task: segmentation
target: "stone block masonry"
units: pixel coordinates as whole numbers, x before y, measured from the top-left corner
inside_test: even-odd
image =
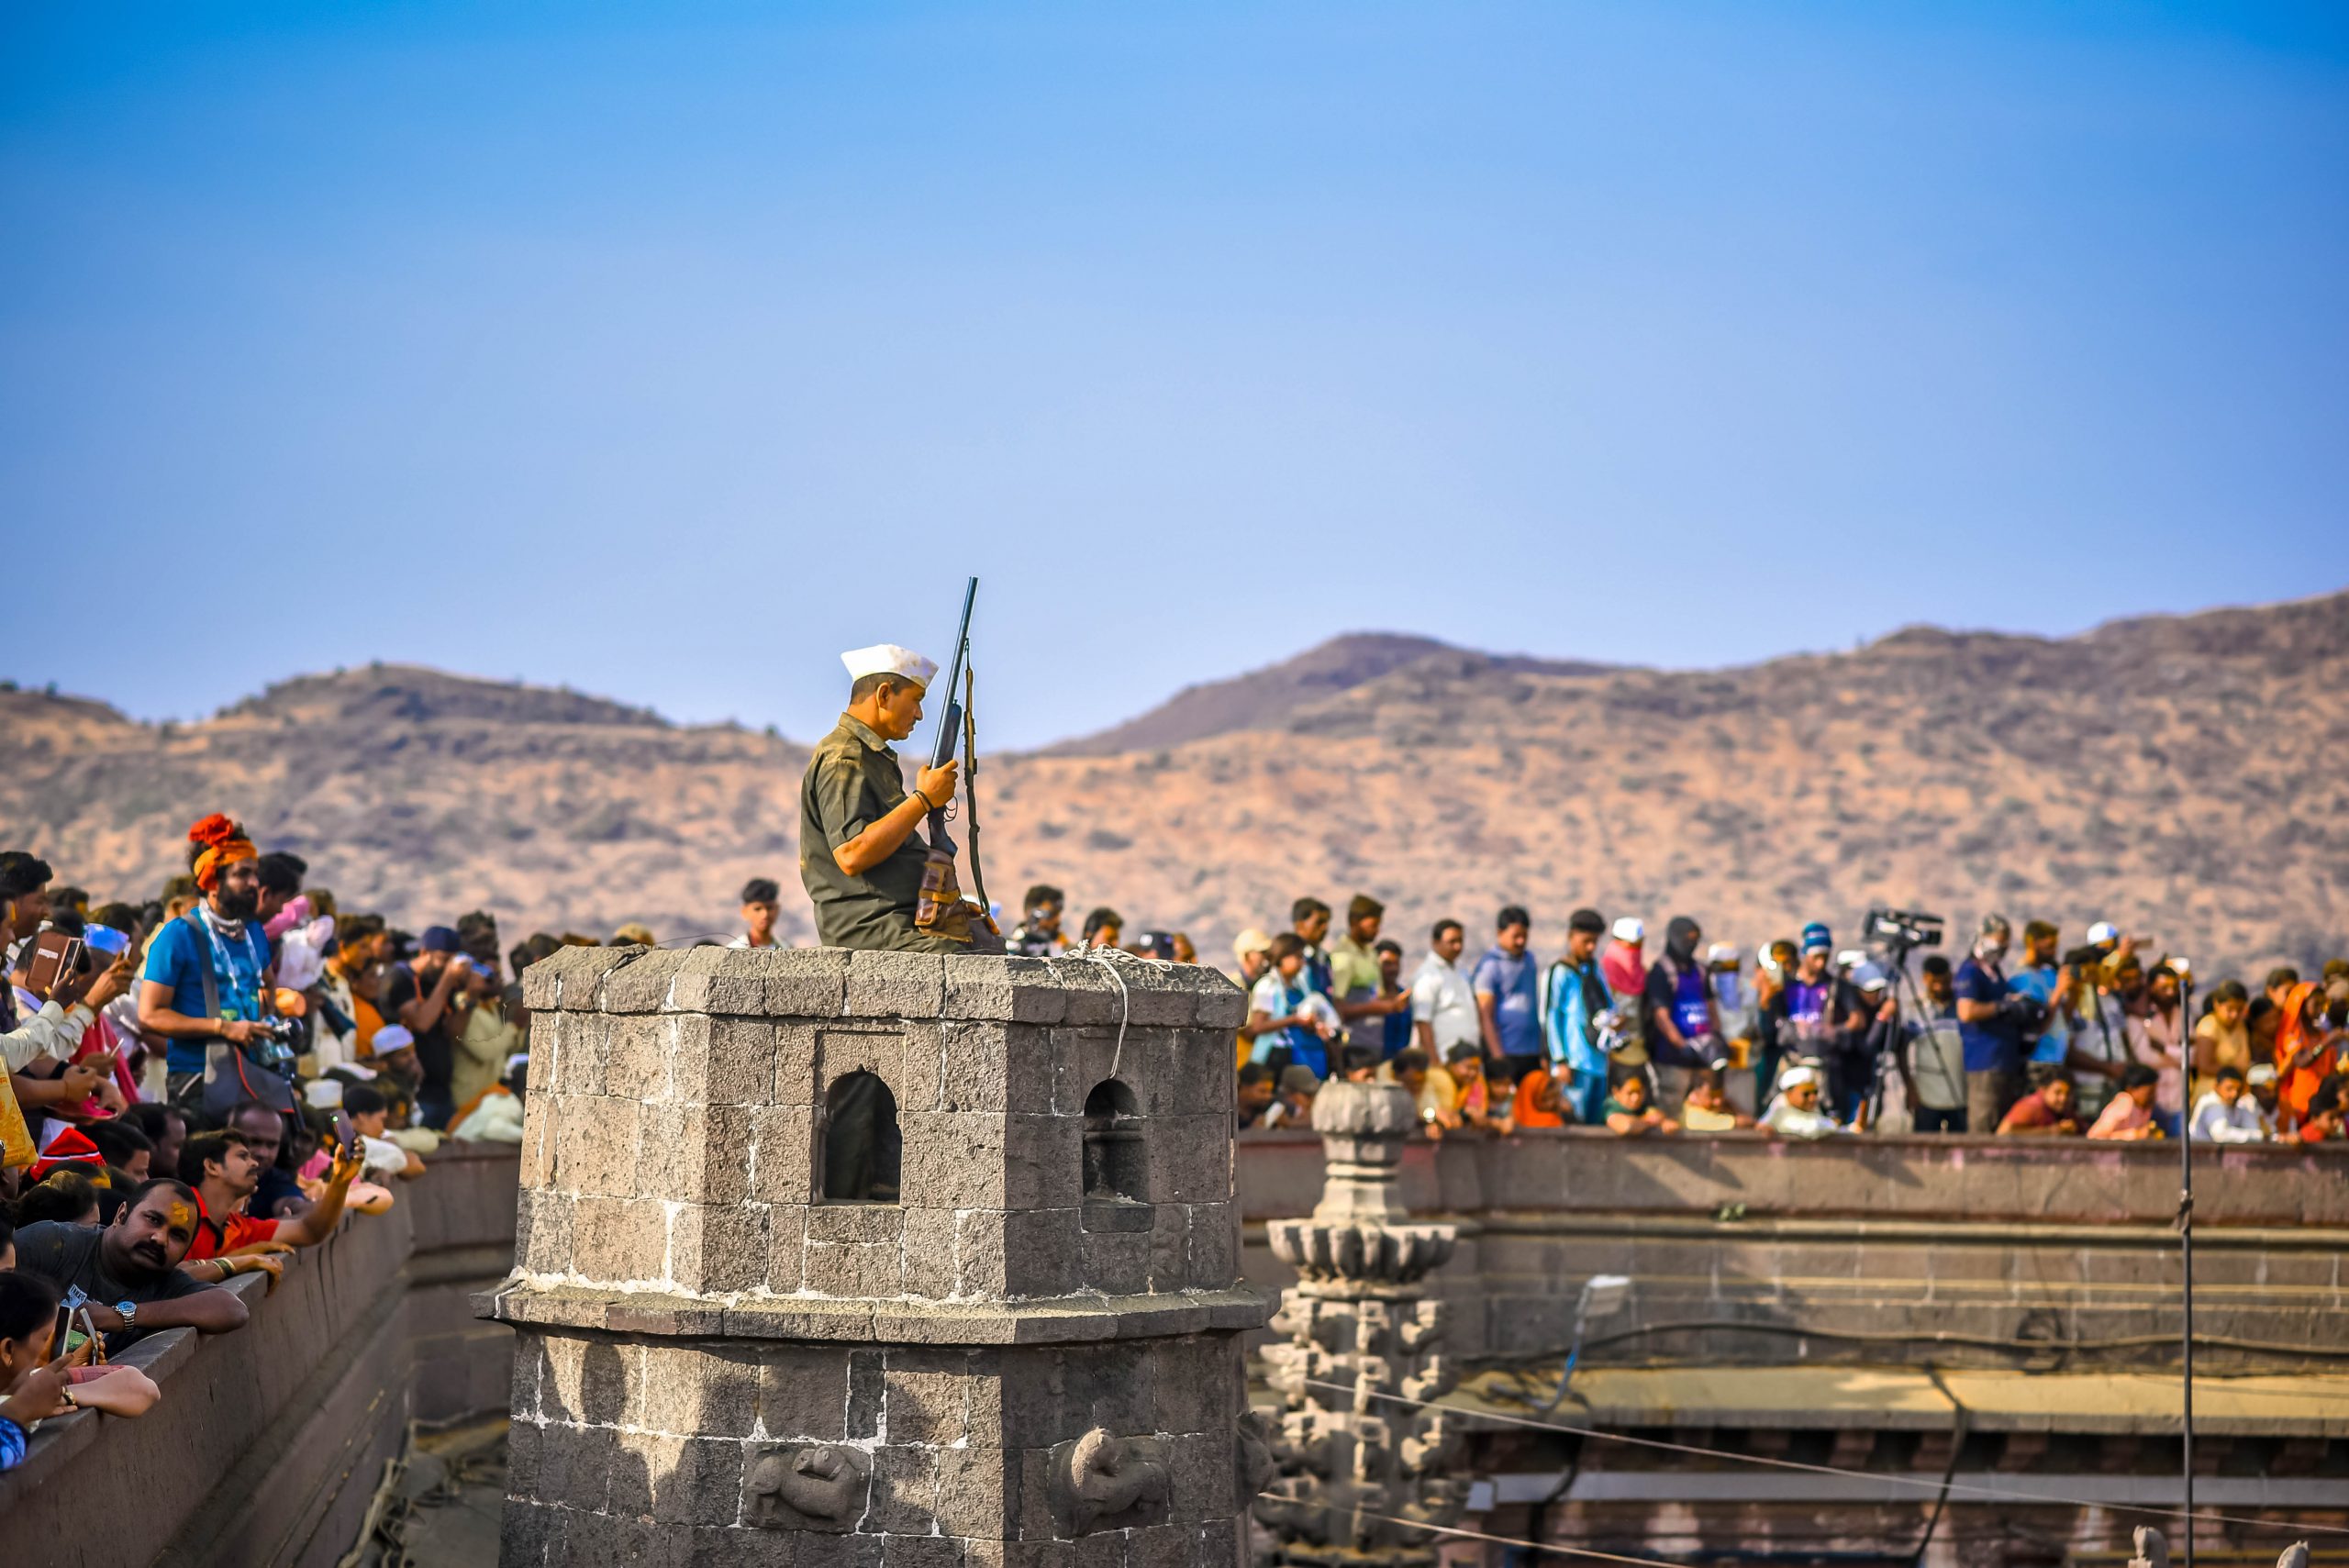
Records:
[[[1229,1043],[1246,999],[1216,971],[1137,962],[790,951],[567,949],[527,972],[532,1053],[514,1274],[476,1306],[518,1332],[505,1568],[596,1561],[885,1568],[1236,1568],[1244,1536],[1242,1334],[1264,1324],[1273,1304],[1240,1281]],[[896,1150],[861,1196],[827,1196],[833,1138]],[[855,1119],[878,1083],[895,1141]]]

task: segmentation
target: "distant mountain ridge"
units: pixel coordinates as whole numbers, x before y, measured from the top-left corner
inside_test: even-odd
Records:
[[[1124,911],[1130,928],[1187,929],[1213,961],[1241,925],[1277,927],[1295,895],[1373,892],[1389,904],[1389,929],[1416,951],[1437,916],[1464,918],[1476,943],[1503,901],[1533,907],[1537,950],[1553,951],[1569,908],[1698,917],[1709,935],[1752,945],[1823,917],[1842,935],[1871,902],[1936,908],[1962,929],[1985,908],[2058,919],[2071,937],[2091,918],[2114,917],[2196,959],[2202,973],[2339,954],[2349,941],[2349,593],[2288,604],[2118,621],[2069,639],[1909,628],[1860,649],[1716,671],[1666,671],[1481,654],[1422,638],[1359,633],[1252,674],[1196,687],[1126,725],[1041,753],[988,757],[985,804],[989,889],[1008,906],[1039,879]],[[601,698],[390,664],[291,679],[202,723],[146,726],[90,700],[0,690],[0,728],[12,764],[0,777],[0,839],[45,853],[66,877],[101,894],[147,892],[182,867],[185,825],[213,808],[239,814],[264,843],[298,851],[350,906],[381,908],[411,927],[485,905],[513,931],[570,928],[597,935],[639,917],[671,940],[725,932],[747,876],[793,877],[802,744],[728,726],[682,726]],[[785,894],[785,934],[806,940],[812,929],[796,889]]]
[[[1426,659],[1464,658],[1559,673],[1597,673],[1606,665],[1471,653],[1433,639],[1385,633],[1349,633],[1334,638],[1285,662],[1234,677],[1189,686],[1152,710],[1106,730],[1044,748],[1041,755],[1092,756],[1162,750],[1230,732],[1276,727],[1299,708],[1373,682],[1391,672]]]
[[[461,719],[525,723],[634,725],[667,728],[670,723],[650,708],[635,707],[570,690],[488,681],[450,674],[427,667],[377,662],[359,671],[300,676],[273,684],[259,695],[223,710],[220,717],[313,723],[329,721],[373,723]]]

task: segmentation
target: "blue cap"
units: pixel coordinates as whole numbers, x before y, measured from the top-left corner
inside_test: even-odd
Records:
[[[1812,922],[1802,929],[1799,947],[1803,951],[1831,951],[1833,945],[1830,928],[1822,922]]]
[[[455,952],[460,951],[460,943],[457,932],[450,927],[435,925],[425,929],[418,938],[418,951],[429,952]]]

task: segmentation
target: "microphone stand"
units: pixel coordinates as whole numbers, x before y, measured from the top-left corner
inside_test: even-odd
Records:
[[[2190,979],[2179,975],[2178,1030],[2179,1040],[2181,1191],[2176,1223],[2181,1241],[2182,1289],[2182,1454],[2184,1568],[2194,1568],[2194,1442],[2193,1386],[2194,1349],[2192,1219],[2193,1216],[2191,1107],[2188,1097],[2191,1086]]]

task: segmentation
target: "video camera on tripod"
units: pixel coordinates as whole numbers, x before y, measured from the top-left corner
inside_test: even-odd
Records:
[[[1938,914],[1896,909],[1871,909],[1864,918],[1862,932],[1864,940],[1881,945],[1897,962],[1916,948],[1942,946],[1944,937],[1946,919]]]

